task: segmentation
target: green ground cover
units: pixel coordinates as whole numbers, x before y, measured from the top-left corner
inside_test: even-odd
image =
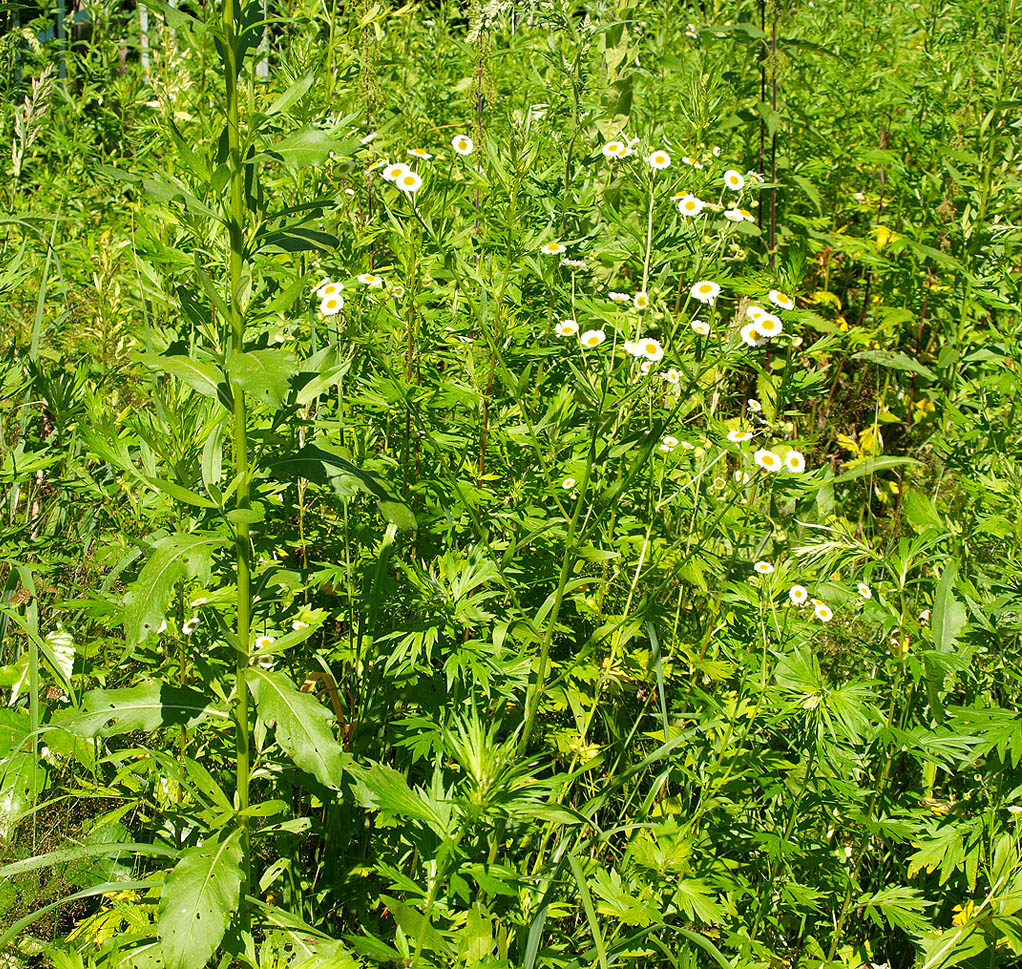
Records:
[[[1022,28],[1016,2],[529,2],[180,5],[151,2],[145,67],[137,13],[100,1],[67,47],[38,40],[47,18],[3,7],[0,201],[0,964],[12,967],[514,967],[991,969],[1022,966],[1021,468],[1018,426],[1022,257]]]

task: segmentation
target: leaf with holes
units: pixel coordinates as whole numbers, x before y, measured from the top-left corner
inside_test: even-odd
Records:
[[[339,789],[344,770],[345,752],[334,736],[331,726],[332,717],[329,711],[310,694],[300,692],[285,674],[252,667],[248,672],[249,686],[256,703],[259,718],[264,724],[275,727],[277,742],[298,767],[313,775],[326,786]]]
[[[297,358],[286,350],[266,349],[236,354],[229,359],[228,368],[232,385],[253,397],[275,408],[280,407],[289,391],[291,378],[298,370]]]
[[[202,969],[214,954],[239,904],[242,880],[242,852],[239,829],[227,834],[221,833],[206,840],[202,845],[186,849],[175,866],[165,877],[158,910],[157,930],[164,959],[167,969]]]
[[[201,583],[208,583],[213,549],[226,544],[225,538],[204,533],[168,535],[155,542],[148,560],[124,600],[124,628],[128,645],[133,646],[142,641],[150,631],[157,629],[164,618],[166,606],[176,582],[185,578],[196,578]]]
[[[186,687],[178,687],[151,679],[131,688],[107,690],[91,690],[84,695],[80,709],[54,720],[55,725],[87,738],[106,737],[137,731],[150,733],[162,727],[179,726],[190,728],[211,717],[227,720],[228,715],[200,692]]]

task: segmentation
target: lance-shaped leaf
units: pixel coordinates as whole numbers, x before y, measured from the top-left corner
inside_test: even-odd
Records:
[[[239,904],[242,879],[242,852],[239,829],[229,833],[210,837],[200,846],[185,849],[175,867],[165,877],[158,912],[157,929],[166,969],[203,969],[216,951]]]
[[[292,681],[283,673],[263,670],[252,666],[248,671],[249,687],[255,699],[259,718],[265,725],[275,727],[277,743],[299,768],[313,775],[326,786],[339,789],[347,756],[340,744],[335,738],[331,726],[332,715],[312,695],[300,692]]]
[[[149,680],[129,688],[106,690],[91,690],[84,695],[80,710],[53,721],[57,725],[87,738],[106,737],[136,731],[152,732],[162,727],[175,726],[191,727],[211,717],[226,719],[228,714],[201,693],[188,687],[179,687],[153,680]]]
[[[135,359],[151,369],[168,373],[181,380],[202,395],[213,398],[221,398],[225,381],[223,373],[213,364],[197,361],[184,354],[163,355],[162,354],[138,354]]]
[[[310,442],[296,452],[270,463],[268,468],[277,481],[290,481],[297,477],[302,477],[320,484],[329,484],[340,497],[350,497],[361,491],[374,497],[383,516],[389,521],[401,528],[411,529],[416,527],[416,520],[410,508],[390,491],[383,479],[376,474],[355,464],[343,455]]]
[[[291,377],[297,371],[297,359],[292,353],[283,350],[265,349],[236,354],[229,359],[228,367],[232,385],[253,397],[276,408],[281,405],[289,390]]]
[[[204,533],[167,535],[154,543],[152,551],[138,578],[124,598],[124,628],[128,645],[133,646],[145,639],[149,632],[158,628],[164,617],[167,604],[176,582],[184,578],[196,578],[202,583],[208,582],[211,566],[212,549],[226,544],[226,539]]]

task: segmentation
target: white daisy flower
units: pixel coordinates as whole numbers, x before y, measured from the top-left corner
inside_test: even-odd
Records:
[[[472,139],[465,135],[456,135],[452,140],[451,144],[455,152],[460,155],[465,156],[471,154],[474,149],[474,144]]]
[[[732,443],[743,443],[752,439],[753,435],[752,433],[746,430],[732,430],[727,435],[727,440]]]
[[[264,635],[256,638],[254,643],[256,650],[262,650],[268,648],[275,641],[274,637]]]
[[[578,334],[579,326],[575,320],[565,319],[556,324],[555,329],[556,334],[561,337],[570,337]]]
[[[767,314],[767,311],[760,306],[756,305],[750,305],[746,310],[745,316],[753,321],[757,321]]]
[[[754,462],[761,468],[770,472],[776,472],[780,471],[783,465],[781,458],[775,453],[768,449],[758,449],[754,455]]]
[[[784,464],[787,471],[791,473],[800,473],[804,472],[806,464],[804,455],[798,451],[793,449],[786,452],[784,459]]]
[[[609,295],[610,300],[620,303],[629,303],[633,300],[630,294],[621,292],[610,292]]]
[[[805,604],[808,598],[808,591],[804,586],[796,584],[791,587],[788,594],[791,602],[797,606],[801,606]]]
[[[625,340],[622,346],[626,353],[634,357],[639,357],[643,355],[640,342],[636,340]]]
[[[871,599],[873,594],[871,588],[865,583],[861,582],[857,584],[857,589],[861,597],[865,599]]]
[[[679,445],[679,440],[675,437],[671,435],[665,435],[661,443],[661,449],[672,450]]]
[[[761,335],[765,337],[774,337],[780,335],[783,331],[783,324],[779,317],[773,314],[765,313],[759,319],[755,321],[755,326]]]
[[[640,374],[645,376],[650,374],[654,365],[652,361],[648,360],[644,360],[640,365]]]
[[[401,285],[396,285],[391,287],[389,291],[392,296],[396,299],[402,299],[405,295],[405,288]]]
[[[758,574],[765,575],[773,573],[775,567],[769,562],[761,560],[755,563],[753,567]]]
[[[580,340],[583,346],[587,348],[596,348],[606,340],[606,333],[601,329],[594,329],[586,331],[581,335]]]
[[[200,621],[199,617],[192,617],[184,622],[182,626],[182,633],[185,635],[191,635],[199,625]]]
[[[410,171],[409,167],[401,163],[392,163],[385,166],[383,170],[383,177],[389,181],[394,182],[399,178]]]
[[[264,670],[269,670],[275,665],[276,657],[272,654],[261,654],[254,659],[257,666]]]
[[[395,184],[402,191],[408,194],[414,194],[422,186],[423,182],[422,177],[412,171],[408,171],[396,179]]]
[[[733,191],[737,192],[742,190],[745,185],[745,178],[737,171],[732,169],[724,172],[724,181],[726,186]]]
[[[321,314],[325,316],[330,316],[335,315],[340,312],[344,305],[344,300],[340,295],[328,296],[321,301],[319,309]]]
[[[639,341],[641,353],[652,363],[658,362],[664,358],[664,349],[658,340],[650,337],[645,337]]]
[[[711,281],[698,281],[691,287],[690,294],[693,298],[708,305],[713,305],[721,291],[721,287],[718,283]]]
[[[678,202],[678,208],[680,213],[685,216],[695,216],[701,213],[705,206],[705,202],[694,195],[689,194],[682,197]]]
[[[816,618],[823,622],[829,622],[833,617],[833,612],[827,605],[821,602],[816,602],[814,609],[814,614]]]
[[[605,144],[602,149],[602,153],[606,159],[612,159],[620,156],[620,152],[624,146],[621,142],[615,141],[610,141]]]
[[[561,483],[562,489],[566,490],[570,490],[575,487],[576,483],[575,479],[571,477],[566,477]]]
[[[661,150],[654,150],[646,159],[647,163],[655,170],[662,170],[669,167],[671,159],[667,153]]]
[[[671,368],[662,374],[664,380],[676,386],[680,383],[680,372],[674,368]]]
[[[296,619],[292,621],[291,627],[293,631],[299,631],[309,627],[309,624],[299,619]]]
[[[636,309],[641,310],[646,310],[649,306],[650,302],[648,294],[644,291],[639,291],[634,296],[633,303]]]
[[[790,311],[795,308],[793,299],[784,293],[776,289],[770,291],[768,297],[773,304],[781,309]]]
[[[339,294],[344,287],[342,283],[332,281],[328,279],[324,279],[317,287],[314,294],[321,300],[333,295]]]
[[[369,273],[364,273],[357,276],[357,281],[362,284],[374,288],[382,288],[383,284],[382,277]]]
[[[208,598],[204,596],[200,596],[190,601],[190,607],[194,608],[202,605],[208,603]]]
[[[708,324],[701,320],[696,319],[691,321],[690,326],[695,333],[700,336],[708,336],[710,333],[710,328]]]
[[[566,251],[566,247],[558,242],[548,242],[541,247],[541,253],[547,255],[560,255]]]
[[[766,338],[761,335],[758,329],[758,324],[756,322],[747,324],[741,328],[740,332],[741,340],[751,347],[758,347],[762,346],[767,342]]]
[[[588,267],[585,261],[581,259],[577,259],[563,258],[560,263],[562,267],[580,270],[586,270]]]
[[[756,399],[749,399],[747,402],[747,407],[750,412],[754,413],[758,413],[762,411],[762,406],[760,402]]]
[[[743,485],[748,484],[751,479],[749,474],[742,470],[737,470],[733,472],[733,480],[739,485]]]
[[[427,160],[431,159],[433,155],[424,149],[420,148],[413,148],[408,149],[407,154],[420,159]]]

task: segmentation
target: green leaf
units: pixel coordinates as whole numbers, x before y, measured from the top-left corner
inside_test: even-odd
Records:
[[[375,497],[382,515],[399,528],[411,529],[416,527],[416,519],[410,508],[391,492],[381,477],[356,465],[343,455],[327,449],[314,443],[309,443],[296,452],[268,464],[268,469],[277,481],[289,481],[297,477],[302,477],[320,484],[329,484],[340,497],[351,497],[357,490]]]
[[[830,479],[829,484],[833,484],[856,479],[895,467],[918,465],[922,463],[915,459],[904,457],[885,456],[864,461],[858,464],[852,469]]]
[[[204,533],[167,535],[154,543],[152,551],[138,578],[124,598],[124,629],[128,645],[133,646],[145,639],[149,632],[157,629],[164,618],[166,607],[176,582],[184,578],[196,578],[202,583],[208,582],[211,566],[212,550],[226,544],[226,539]]]
[[[355,795],[360,804],[368,808],[375,808],[402,817],[426,821],[438,834],[445,829],[445,822],[428,796],[417,790],[412,790],[403,774],[386,765],[374,763],[368,767],[358,763],[351,763],[348,769],[358,782],[355,789]]]
[[[222,371],[212,364],[199,362],[183,354],[166,355],[146,353],[136,355],[134,359],[151,369],[168,373],[181,380],[202,395],[213,398],[219,398],[225,381]]]
[[[864,914],[876,924],[882,927],[881,915],[892,928],[899,928],[912,935],[919,935],[933,928],[926,914],[926,909],[933,904],[923,897],[914,889],[904,886],[894,885],[873,894],[865,894],[859,898],[858,905],[865,907]]]
[[[242,881],[240,831],[236,829],[225,837],[221,834],[206,839],[202,845],[186,849],[178,862],[165,878],[158,910],[157,929],[167,969],[201,969],[207,964],[219,945],[239,905]]]
[[[949,652],[953,649],[955,641],[966,624],[967,616],[963,605],[956,600],[953,590],[958,576],[958,560],[952,560],[945,566],[935,593],[931,619],[934,643],[939,652]]]
[[[229,359],[228,368],[232,385],[274,407],[281,406],[289,390],[291,377],[297,371],[297,359],[289,350],[265,349],[236,354]]]
[[[392,914],[397,924],[411,940],[422,940],[422,945],[425,950],[442,953],[449,953],[452,949],[440,933],[428,921],[424,915],[411,906],[397,899],[387,895],[379,895],[380,901],[384,903]]]
[[[288,167],[295,169],[324,164],[331,155],[344,156],[350,155],[355,146],[353,141],[337,141],[327,132],[315,127],[306,127],[294,132],[266,149],[266,155],[280,161]]]
[[[268,117],[286,110],[299,100],[304,94],[308,92],[317,78],[317,71],[310,71],[301,77],[291,85],[289,89],[279,96],[266,111]]]
[[[91,690],[84,695],[80,709],[57,720],[55,725],[89,738],[106,737],[137,731],[150,733],[162,727],[173,726],[192,727],[212,716],[226,719],[228,715],[202,693],[187,687],[180,687],[154,680],[148,680],[133,687],[109,690]]]
[[[902,509],[906,519],[913,527],[920,530],[930,527],[944,528],[944,523],[934,502],[926,495],[914,488],[904,484],[902,492]]]
[[[248,672],[249,687],[255,699],[260,720],[266,725],[275,727],[277,743],[299,768],[313,775],[327,787],[339,789],[348,757],[334,736],[331,724],[333,718],[330,712],[310,694],[300,692],[292,681],[283,673],[251,667]]]
[[[937,374],[904,352],[899,351],[868,350],[854,354],[852,359],[861,360],[891,369],[919,374],[934,381],[938,380]]]

